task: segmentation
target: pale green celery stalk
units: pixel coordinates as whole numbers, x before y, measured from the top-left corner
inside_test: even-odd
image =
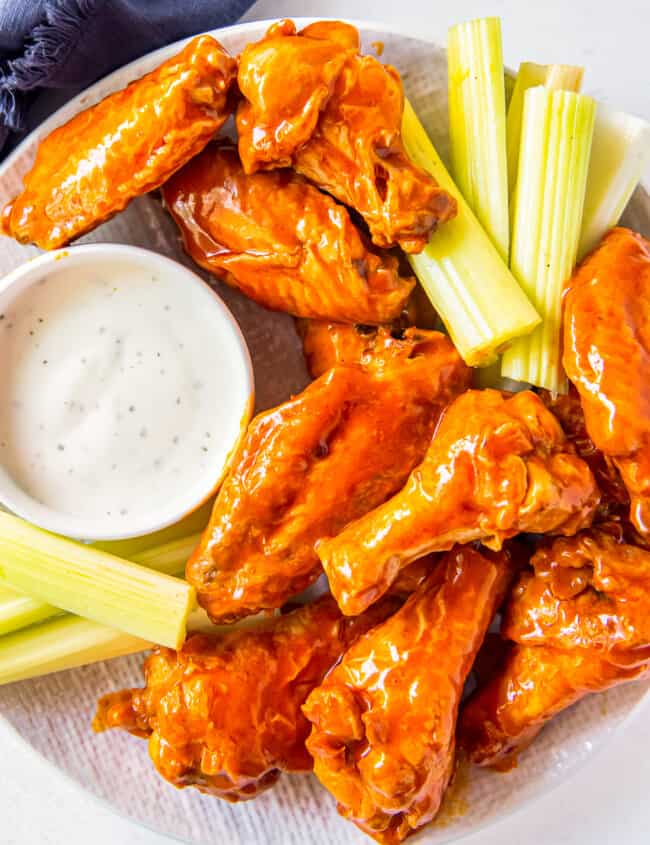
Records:
[[[517,178],[524,96],[525,92],[532,87],[543,85],[550,90],[567,90],[579,93],[585,69],[581,67],[566,65],[542,65],[530,62],[522,62],[519,67],[508,108],[506,124],[508,177],[509,193],[512,200]]]
[[[505,88],[500,19],[492,17],[475,20],[456,25],[449,30],[448,45],[449,116],[452,174],[458,188],[504,260],[508,261],[509,247],[508,179],[507,171]]]
[[[152,643],[118,631],[108,626],[70,615],[66,615],[0,638],[0,685],[44,675],[139,652],[151,647]],[[189,617],[187,623],[188,632],[202,632],[217,633],[227,630],[232,630],[232,626],[213,626],[203,610],[196,610]],[[259,617],[247,617],[237,627],[251,627],[259,623]]]
[[[72,615],[66,615],[0,638],[0,685],[51,673],[142,651],[150,646],[150,642],[116,630],[108,626]]]
[[[471,366],[487,365],[514,338],[528,333],[540,322],[540,318],[455,185],[409,102],[406,100],[402,126],[402,136],[408,153],[415,163],[430,173],[440,186],[456,199],[458,207],[458,216],[444,224],[434,233],[422,253],[408,255],[409,262],[464,360]]]
[[[200,539],[202,534],[198,533],[162,544],[151,545],[151,540],[159,540],[164,532],[157,532],[150,536],[150,545],[137,552],[132,550],[134,546],[139,549],[143,540],[139,537],[135,542],[128,540],[93,544],[93,548],[100,548],[106,551],[113,550],[113,553],[132,562],[164,574],[175,576],[182,576],[187,561]],[[58,608],[5,586],[0,580],[0,635],[4,635],[60,615],[66,612]],[[184,527],[193,527],[196,523],[189,521]]]
[[[505,99],[506,107],[506,113],[513,94],[516,81],[516,74],[509,70],[505,69],[504,72]]]
[[[0,584],[0,636],[10,633],[64,613],[64,611]]]
[[[179,648],[185,637],[187,616],[195,605],[195,590],[183,580],[156,572],[99,550],[47,533],[12,515],[0,512],[0,574],[7,585],[52,605],[148,641]]]
[[[563,91],[550,91],[544,87],[534,87],[525,92],[521,148],[515,198],[511,255],[511,269],[542,315],[543,323],[527,337],[518,340],[503,354],[501,375],[557,392],[565,392],[566,382],[561,363],[561,300],[564,283],[571,275],[575,264],[581,225],[596,106],[592,99],[584,95]]]
[[[596,117],[591,157],[587,182],[587,186],[578,256],[579,260],[596,247],[606,232],[617,224],[634,190],[650,163],[650,124],[639,118],[599,106]]]

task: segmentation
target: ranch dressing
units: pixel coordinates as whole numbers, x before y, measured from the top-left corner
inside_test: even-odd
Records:
[[[216,330],[211,291],[168,270],[155,272],[140,264],[116,261],[90,268],[62,259],[48,274],[19,293],[0,313],[0,455],[5,469],[19,488],[42,505],[68,515],[112,523],[127,522],[141,512],[170,514],[182,499],[193,498],[195,505],[211,491],[240,432],[244,408],[241,401],[242,363],[230,359],[228,343]]]

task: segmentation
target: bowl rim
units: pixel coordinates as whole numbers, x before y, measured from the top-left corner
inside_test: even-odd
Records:
[[[181,487],[165,512],[156,519],[151,511],[137,512],[120,526],[109,517],[82,517],[66,513],[39,502],[16,482],[0,460],[0,503],[18,516],[45,530],[68,537],[91,541],[115,541],[148,535],[174,524],[193,512],[212,496],[223,479],[233,455],[242,438],[251,416],[254,397],[254,376],[250,354],[244,337],[234,317],[218,293],[194,271],[171,258],[155,251],[133,245],[101,242],[67,247],[43,253],[25,262],[0,279],[0,296],[9,296],[12,288],[19,294],[30,287],[50,271],[60,271],[63,262],[90,268],[112,259],[142,267],[163,269],[172,278],[184,285],[192,284],[206,303],[205,313],[209,313],[215,327],[227,341],[229,355],[235,355],[233,371],[237,373],[239,383],[235,385],[235,392],[243,397],[240,408],[238,395],[237,402],[224,407],[238,433],[234,443],[225,450],[223,464],[213,472],[208,468],[197,475],[198,481],[186,490]]]

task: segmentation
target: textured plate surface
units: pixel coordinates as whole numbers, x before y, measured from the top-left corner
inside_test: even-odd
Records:
[[[0,713],[27,742],[64,773],[122,813],[147,826],[190,843],[227,843],[231,845],[318,845],[359,843],[371,841],[336,815],[332,799],[311,776],[282,776],[277,786],[252,803],[230,805],[192,790],[177,791],[157,777],[148,759],[146,742],[119,733],[94,736],[89,726],[98,696],[110,690],[141,684],[141,657],[135,656],[0,688]],[[438,822],[420,834],[417,841],[440,844],[464,835],[521,807],[525,802],[560,783],[587,761],[615,732],[646,693],[649,685],[637,682],[584,700],[552,722],[511,773],[503,774],[461,768]],[[284,400],[307,382],[301,351],[289,317],[266,311],[217,281],[215,287],[231,309],[246,336],[254,363],[258,411]],[[364,51],[371,52],[376,41],[384,45],[382,60],[394,64],[403,75],[406,91],[444,158],[447,153],[446,102],[446,58],[443,49],[418,39],[395,35],[371,24],[361,24]],[[143,58],[107,77],[61,109],[18,148],[0,169],[0,207],[20,189],[22,176],[31,164],[38,139],[79,111],[148,71],[180,48],[175,44]],[[85,242],[119,242],[144,246],[170,256],[200,272],[182,253],[175,227],[155,197],[144,197],[132,203],[128,210],[81,240]],[[237,53],[247,41],[260,37],[267,24],[256,22],[214,32],[230,52]],[[645,190],[638,188],[623,219],[634,228],[650,236],[650,201]],[[39,252],[0,237],[0,275]]]

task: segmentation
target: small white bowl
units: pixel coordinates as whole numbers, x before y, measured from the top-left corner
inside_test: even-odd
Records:
[[[144,535],[173,524],[201,505],[218,487],[249,422],[253,408],[254,386],[251,360],[243,335],[226,305],[200,277],[173,260],[142,248],[113,244],[91,244],[46,253],[21,266],[0,281],[0,331],[7,331],[6,312],[15,314],[22,333],[4,341],[14,358],[3,362],[4,376],[0,383],[0,427],[4,433],[0,451],[0,504],[31,522],[61,535],[90,540],[113,540]],[[66,301],[62,307],[55,303],[47,326],[38,325],[29,304],[40,295],[30,287],[44,281],[57,286],[46,289]],[[32,363],[19,364],[32,355],[36,340],[60,346],[61,354],[54,367],[43,367],[42,393],[34,391],[40,377]],[[78,424],[58,403],[82,388],[94,394],[97,422],[83,405]],[[73,320],[78,320],[80,356],[87,347],[91,350],[90,375],[79,371],[79,361],[69,366]],[[124,384],[139,394],[140,436],[150,439],[133,443],[136,419],[124,413]],[[108,321],[98,332],[109,333],[121,352],[112,354],[104,339],[91,338],[89,325],[105,307]],[[158,338],[173,375],[155,379],[152,345]],[[126,458],[105,490],[107,455],[115,456],[123,444]],[[121,488],[131,507],[108,511],[105,496],[119,497]],[[80,472],[67,488],[58,469],[64,448],[69,473]],[[175,409],[170,392],[179,393],[179,383],[187,392],[186,410]],[[85,306],[84,291],[90,288],[89,324],[78,318]],[[60,437],[56,426],[70,434],[71,447],[56,442]],[[49,464],[35,462],[35,453],[48,455]],[[178,422],[178,436],[171,437],[170,421]],[[51,428],[46,410],[51,407],[56,410]],[[142,303],[132,301],[136,290],[143,291]],[[112,300],[109,293],[112,275],[117,279]],[[95,467],[99,461],[95,484],[89,482]],[[101,286],[104,299],[92,300]],[[45,431],[36,438],[24,432]],[[113,431],[108,427],[113,412],[115,421]],[[14,396],[27,397],[27,402],[16,402]]]

